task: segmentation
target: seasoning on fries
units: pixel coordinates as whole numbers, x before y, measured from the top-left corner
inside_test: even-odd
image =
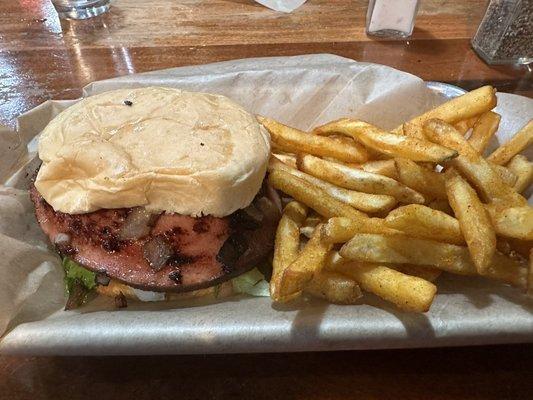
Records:
[[[276,152],[269,165],[269,181],[273,187],[293,199],[285,208],[276,234],[271,291],[273,301],[288,302],[306,294],[337,304],[359,304],[365,301],[364,292],[373,293],[404,311],[424,312],[429,310],[437,291],[440,276],[449,273],[467,277],[479,276],[514,286],[533,294],[533,209],[520,193],[528,190],[533,180],[533,164],[521,152],[533,142],[533,123],[529,122],[518,134],[485,159],[483,155],[498,129],[501,117],[492,110],[496,104],[495,90],[488,85],[454,99],[404,123],[391,132],[362,121],[344,118],[320,126],[308,133],[291,128],[270,119],[259,117],[259,121],[270,131]]]

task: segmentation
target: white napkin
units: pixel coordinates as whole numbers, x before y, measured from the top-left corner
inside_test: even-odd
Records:
[[[302,5],[307,0],[257,0],[255,1],[271,9],[282,12],[289,13]]]

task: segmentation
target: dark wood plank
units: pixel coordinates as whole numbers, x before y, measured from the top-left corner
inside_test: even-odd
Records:
[[[530,399],[533,387],[533,345],[445,349],[357,352],[241,355],[140,357],[118,357],[26,358],[0,357],[0,391],[2,399],[10,400],[71,399],[95,399],[132,400],[177,398],[182,400],[195,399],[305,399],[310,400],[343,399],[447,400],[451,399],[488,400],[513,400]]]
[[[381,63],[412,73],[426,80],[435,80],[455,84],[469,90],[484,84],[493,84],[498,90],[532,96],[533,92],[532,74],[524,67],[490,67],[481,61],[472,51],[468,39],[449,40],[420,40],[407,43],[395,41],[268,44],[259,46],[251,44],[218,46],[178,47],[174,46],[146,47],[83,48],[9,51],[3,53],[3,74],[7,79],[0,80],[0,123],[11,124],[16,116],[48,99],[67,99],[79,97],[83,86],[93,81],[133,73],[180,66],[198,64],[249,57],[284,56],[319,53],[331,53],[361,61]]]
[[[170,0],[154,0],[147,2],[135,0],[115,0],[109,13],[94,19],[83,21],[59,21],[50,2],[19,2],[7,1],[0,3],[0,23],[5,49],[14,50],[21,49],[62,48],[76,44],[83,47],[137,46],[142,47],[286,43],[308,43],[342,41],[370,41],[365,34],[365,22],[368,0],[310,0],[295,12],[290,14],[274,12],[250,0],[213,0],[209,1],[183,0],[178,2]],[[483,14],[485,0],[456,1],[426,0],[421,3],[416,23],[418,29],[412,39],[447,39],[468,38],[472,36]]]
[[[79,96],[82,87],[92,81],[136,72],[249,57],[276,56],[317,53],[333,53],[358,60],[386,64],[409,72],[428,80],[437,80],[456,84],[468,89],[484,84],[493,84],[500,90],[529,95],[533,93],[531,74],[526,68],[488,67],[471,51],[469,42],[483,13],[485,2],[481,0],[467,2],[432,0],[422,2],[413,37],[408,41],[374,41],[364,35],[365,15],[367,2],[363,0],[310,1],[292,14],[277,13],[248,0],[214,0],[209,2],[160,0],[145,2],[133,0],[117,0],[108,14],[85,21],[59,21],[50,2],[0,2],[0,25],[2,29],[0,53],[0,123],[14,126],[14,117],[50,98],[74,98]]]

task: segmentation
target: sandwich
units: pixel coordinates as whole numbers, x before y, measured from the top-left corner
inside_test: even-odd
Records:
[[[254,116],[226,97],[212,94],[189,92],[171,88],[149,87],[145,88],[113,90],[86,98],[58,114],[40,134],[38,151],[42,162],[30,189],[38,223],[64,262],[69,298],[66,308],[73,308],[87,299],[90,292],[115,297],[117,305],[122,306],[128,298],[156,300],[167,299],[178,293],[203,293],[264,263],[272,254],[276,228],[280,215],[281,203],[276,191],[267,185],[265,178],[270,152],[270,136]]]

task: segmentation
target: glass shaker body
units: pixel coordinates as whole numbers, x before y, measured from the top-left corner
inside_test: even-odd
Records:
[[[472,41],[472,46],[481,58],[489,64],[528,64],[533,62],[533,0],[491,0],[484,16]]]
[[[407,38],[411,36],[413,29],[419,1],[417,0],[370,0],[368,6],[366,24],[366,32],[368,36],[384,37],[389,38]]]

